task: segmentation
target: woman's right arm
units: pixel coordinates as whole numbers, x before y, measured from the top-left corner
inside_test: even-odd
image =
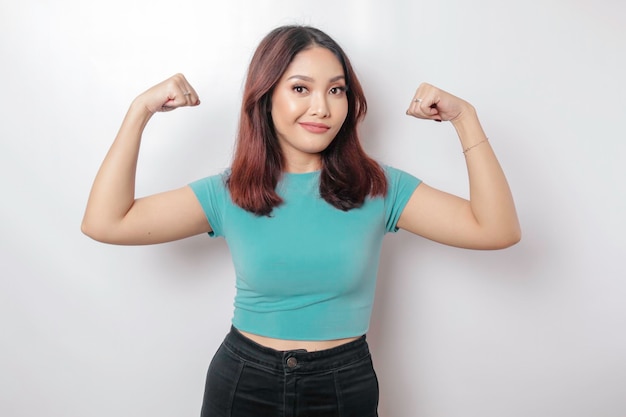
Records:
[[[143,93],[134,100],[129,109],[117,135],[100,168],[93,183],[81,227],[82,232],[94,239],[105,243],[135,245],[161,243],[212,231],[200,204],[189,186],[142,198],[135,198],[135,179],[137,162],[142,134],[146,125],[156,111],[170,111],[182,106],[197,106],[200,102],[197,95],[183,75],[177,74]]]

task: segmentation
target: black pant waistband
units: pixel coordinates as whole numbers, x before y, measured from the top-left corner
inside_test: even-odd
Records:
[[[297,350],[279,351],[259,344],[243,335],[232,326],[224,341],[224,346],[243,359],[262,367],[278,371],[316,372],[327,370],[333,370],[351,364],[369,356],[369,348],[364,335],[353,341],[328,349],[311,352],[304,350]]]

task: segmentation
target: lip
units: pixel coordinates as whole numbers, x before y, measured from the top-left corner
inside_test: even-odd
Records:
[[[323,133],[327,132],[330,128],[331,127],[327,125],[322,123],[308,122],[301,122],[300,125],[301,126],[306,130],[312,133]]]

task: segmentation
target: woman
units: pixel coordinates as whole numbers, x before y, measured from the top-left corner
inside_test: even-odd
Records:
[[[357,126],[367,112],[363,91],[346,55],[332,38],[312,27],[288,26],[275,29],[262,41],[251,60],[244,92],[236,150],[231,168],[222,174],[205,178],[173,191],[135,199],[134,183],[140,140],[145,126],[154,113],[200,104],[197,93],[180,73],[148,90],[133,101],[118,134],[95,179],[82,225],[83,232],[96,240],[118,244],[149,244],[166,242],[202,233],[226,237],[235,266],[237,290],[232,328],[209,366],[202,416],[377,416],[378,386],[365,339],[371,312],[382,237],[401,228],[447,245],[478,249],[499,249],[515,244],[521,235],[512,197],[503,173],[470,103],[428,84],[420,85],[406,113],[417,118],[451,122],[457,131],[466,159],[470,183],[470,201],[431,188],[410,174],[376,163],[364,153],[358,141]]]

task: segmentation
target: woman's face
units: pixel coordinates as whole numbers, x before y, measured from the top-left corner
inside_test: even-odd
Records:
[[[275,87],[271,99],[271,114],[276,134],[283,154],[286,172],[304,172],[319,169],[321,165],[320,153],[332,142],[343,124],[348,112],[348,102],[346,94],[346,81],[342,65],[333,53],[325,48],[315,46],[300,52],[296,55]]]

